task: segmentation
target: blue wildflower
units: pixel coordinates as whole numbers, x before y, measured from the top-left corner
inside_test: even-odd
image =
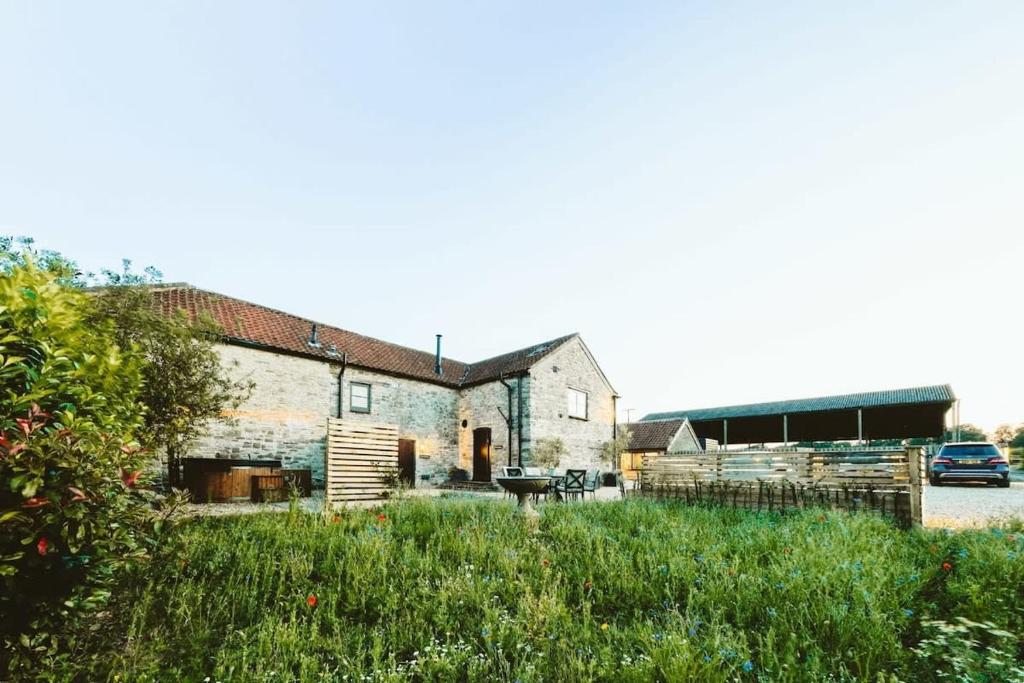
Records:
[[[710,663],[712,660],[710,656],[708,655],[704,655],[703,657],[703,661],[706,663]]]
[[[776,588],[781,590],[782,589],[784,588],[784,583],[781,582],[777,582],[775,585]]]
[[[958,556],[963,559],[963,558],[967,558],[969,554],[967,550],[968,549],[962,549],[958,552]]]
[[[490,630],[486,627],[481,630],[481,636],[485,638],[489,638],[490,634]]]
[[[666,565],[660,565],[659,570],[663,575],[667,575],[669,571],[669,567]]]
[[[912,609],[904,608],[902,611],[905,617],[912,617],[914,613]]]
[[[691,637],[695,637],[697,633],[697,628],[693,626],[690,626],[688,630],[688,636]]]
[[[777,615],[777,611],[774,607],[770,607],[766,609],[768,614],[771,618],[775,618]]]
[[[863,563],[859,560],[854,563],[853,567],[855,570],[860,571],[863,569]]]
[[[663,634],[660,632],[656,632],[652,635],[656,641],[661,641],[663,638]]]
[[[704,558],[702,554],[697,554],[694,558],[697,563],[701,563],[704,562]]]
[[[753,661],[747,660],[742,664],[742,667],[743,671],[747,672],[751,672],[753,670],[754,666],[752,662]]]

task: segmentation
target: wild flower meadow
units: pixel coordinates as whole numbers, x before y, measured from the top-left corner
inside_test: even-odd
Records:
[[[903,531],[874,516],[807,511],[782,516],[639,501],[543,506],[538,528],[533,532],[506,502],[402,500],[371,511],[199,519],[182,526],[158,562],[123,585],[111,623],[93,654],[91,677],[108,676],[116,680],[301,681],[587,681],[1020,680],[1024,620],[1024,532],[1010,528],[967,532]]]

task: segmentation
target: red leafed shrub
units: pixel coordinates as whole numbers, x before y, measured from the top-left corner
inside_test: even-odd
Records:
[[[149,552],[159,521],[153,512],[152,495],[138,488],[149,455],[138,447],[135,434],[142,423],[142,410],[135,400],[141,384],[140,361],[130,349],[123,353],[110,340],[109,329],[85,321],[91,302],[89,295],[61,284],[55,275],[30,263],[0,271],[0,679],[17,678],[36,660],[69,655],[74,649],[68,626],[84,622],[105,604],[111,582],[120,569]]]

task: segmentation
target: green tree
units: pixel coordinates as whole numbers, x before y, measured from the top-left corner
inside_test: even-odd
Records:
[[[93,318],[98,322],[110,322],[114,340],[120,348],[136,348],[144,360],[142,371],[144,382],[138,398],[146,407],[144,431],[146,445],[166,456],[168,485],[175,488],[181,485],[181,458],[191,444],[204,433],[209,421],[221,417],[226,409],[237,408],[251,393],[253,382],[234,379],[216,351],[220,329],[209,317],[191,321],[182,313],[168,315],[156,309],[150,286],[158,281],[160,273],[150,268],[143,276],[131,272],[131,263],[125,260],[122,272],[104,271],[107,285],[96,291]]]
[[[1013,440],[1015,432],[1013,427],[1008,424],[1002,424],[997,426],[990,436],[991,441],[1001,446],[1006,446]]]
[[[150,266],[141,273],[133,272],[131,261],[123,260],[121,270],[103,269],[100,275],[82,272],[75,262],[54,251],[38,251],[30,238],[0,237],[0,273],[22,268],[30,261],[52,276],[57,284],[88,290],[93,304],[86,314],[87,321],[106,330],[119,348],[139,353],[143,361],[141,367],[143,383],[137,399],[146,409],[143,414],[144,426],[139,436],[145,446],[166,457],[168,486],[181,486],[181,457],[204,431],[211,420],[222,416],[225,410],[235,408],[250,395],[253,385],[250,381],[233,379],[229,368],[222,363],[215,346],[221,331],[210,317],[190,320],[182,314],[166,315],[155,307],[151,287],[159,284],[162,274]]]
[[[959,441],[965,442],[972,441],[987,441],[986,433],[981,428],[969,423],[962,423],[959,428]],[[949,430],[946,434],[946,440],[949,441],[957,440],[957,435],[956,430]]]
[[[1020,424],[1016,429],[1012,439],[1010,440],[1009,445],[1014,448],[1024,448],[1024,424]]]
[[[2,661],[12,668],[9,674],[42,658],[66,657],[65,626],[81,623],[104,604],[109,585],[120,568],[147,554],[156,525],[149,496],[135,487],[150,456],[136,440],[145,421],[138,400],[143,385],[142,358],[132,350],[123,351],[115,344],[112,323],[89,320],[93,305],[88,295],[61,282],[64,278],[49,263],[37,268],[29,257],[0,271],[0,579],[0,679],[7,679]]]
[[[561,460],[567,452],[566,448],[562,439],[555,437],[549,437],[536,440],[530,454],[530,465],[547,469],[553,469],[558,467]]]
[[[609,465],[614,470],[618,470],[620,467],[622,453],[628,450],[632,435],[628,427],[622,426],[617,429],[614,438],[602,444],[601,451],[601,455],[602,461]]]

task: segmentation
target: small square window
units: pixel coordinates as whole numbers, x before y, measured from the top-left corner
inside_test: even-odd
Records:
[[[568,388],[568,415],[573,418],[585,420],[588,419],[588,395],[586,392],[571,388]]]
[[[352,382],[350,385],[350,412],[361,413],[370,413],[371,409],[371,384]]]

